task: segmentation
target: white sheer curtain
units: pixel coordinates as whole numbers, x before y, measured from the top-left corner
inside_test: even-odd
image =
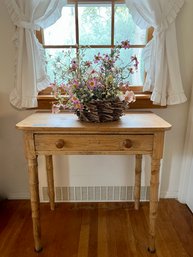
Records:
[[[183,90],[179,66],[175,26],[175,19],[185,0],[125,0],[128,7],[136,23],[142,28],[153,26],[155,30],[153,38],[146,47],[144,53],[144,57],[147,74],[144,90],[148,90],[152,91],[151,101],[158,104],[166,105],[182,103],[186,101],[186,97]],[[62,6],[66,4],[66,0],[4,0],[7,6],[13,23],[16,27],[15,37],[14,41],[17,48],[16,60],[15,87],[10,96],[10,101],[16,108],[28,108],[37,106],[37,95],[39,91],[46,87],[49,83],[45,70],[44,50],[41,45],[35,37],[34,30],[47,27],[53,24],[60,16]]]
[[[39,30],[41,28],[45,28],[51,25],[60,17],[62,8],[65,4],[67,0],[5,0],[11,19],[16,28],[14,39],[16,49],[15,72],[15,86],[13,90],[10,95],[10,101],[12,105],[19,109],[24,108],[29,108],[37,106],[37,97],[38,91],[43,89],[49,85],[49,80],[46,74],[45,69],[45,65],[44,50],[42,46],[38,41],[34,33],[35,30]]]
[[[147,74],[144,89],[152,92],[151,99],[155,104],[166,105],[170,105],[182,103],[187,100],[183,90],[182,82],[180,74],[176,36],[175,19],[177,15],[184,3],[184,0],[125,0],[131,14],[136,24],[143,29],[153,26],[154,29],[153,38],[144,49],[144,57],[145,67]]]

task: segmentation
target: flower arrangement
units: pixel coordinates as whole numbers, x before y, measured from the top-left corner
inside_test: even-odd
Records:
[[[129,103],[134,102],[136,97],[129,87],[129,77],[138,69],[138,60],[136,56],[131,56],[131,58],[127,64],[121,63],[120,54],[120,50],[130,48],[130,45],[128,40],[120,42],[122,43],[112,48],[110,54],[103,54],[99,53],[94,56],[93,60],[85,60],[85,54],[86,48],[79,48],[76,58],[71,58],[71,50],[64,54],[64,57],[70,59],[70,65],[64,64],[59,59],[55,66],[61,74],[63,80],[61,84],[55,83],[51,84],[53,94],[56,100],[52,105],[52,112],[56,113],[63,109],[69,109],[74,111],[82,120],[98,122],[105,121],[116,120],[123,114],[123,110],[128,107]],[[119,60],[119,66],[116,64]],[[122,82],[127,80],[127,83]]]

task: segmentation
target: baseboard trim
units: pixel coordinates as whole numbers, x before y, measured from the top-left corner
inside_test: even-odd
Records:
[[[7,199],[12,200],[23,200],[21,199],[26,200],[30,199],[29,193],[14,193],[12,194],[8,194],[6,197]]]
[[[92,202],[94,201],[99,202],[130,201],[134,200],[134,186],[99,186],[89,187],[83,186],[85,187],[56,187],[55,190],[56,202]],[[24,192],[22,193],[15,193],[7,194],[2,197],[11,200],[30,199],[29,193]],[[177,198],[178,194],[178,191],[160,191],[160,198],[168,199],[169,198]],[[40,190],[40,198],[41,202],[49,202],[48,193],[48,188],[43,186]],[[149,201],[149,186],[143,186],[141,189],[141,201]]]
[[[166,198],[164,199],[168,198],[166,199],[172,198],[176,199],[178,196],[178,191],[161,191],[160,194],[160,198]]]

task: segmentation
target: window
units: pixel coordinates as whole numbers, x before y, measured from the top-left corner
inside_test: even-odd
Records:
[[[121,56],[121,58],[127,62],[128,56],[136,55],[139,60],[139,68],[137,72],[130,82],[132,89],[137,93],[137,101],[131,105],[131,108],[141,108],[152,107],[150,100],[150,94],[146,93],[147,94],[142,93],[142,88],[145,76],[144,68],[144,64],[142,60],[142,50],[150,38],[152,30],[142,30],[135,25],[127,7],[123,0],[99,0],[95,1],[83,0],[69,0],[67,5],[63,8],[61,18],[53,25],[41,32],[40,39],[46,51],[47,63],[47,72],[52,80],[60,81],[60,74],[55,72],[54,68],[57,63],[57,59],[60,58],[64,62],[69,61],[64,59],[62,53],[71,49],[75,57],[78,47],[84,47],[89,46],[86,52],[86,59],[92,59],[95,54],[109,52],[112,47],[123,40],[129,39],[131,45],[130,49],[127,49],[128,53]],[[45,90],[38,95],[39,108],[44,108],[46,103],[51,102],[52,96],[45,96],[49,90]]]

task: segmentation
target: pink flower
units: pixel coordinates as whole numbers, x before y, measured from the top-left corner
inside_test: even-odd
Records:
[[[135,62],[134,63],[134,66],[137,70],[138,68],[138,66],[139,62],[136,56],[131,56],[131,61]]]
[[[73,58],[71,62],[71,65],[70,69],[75,71],[78,67],[78,64],[76,58]]]
[[[87,61],[85,62],[85,66],[90,67],[92,63],[93,62]]]
[[[134,74],[134,71],[132,67],[131,67],[128,69],[130,74]]]
[[[104,60],[108,61],[109,59],[109,55],[108,54],[104,54]]]
[[[73,87],[75,88],[78,88],[79,86],[79,81],[75,79],[70,83],[73,83],[69,85]]]
[[[123,41],[120,43],[122,44],[121,47],[125,49],[131,48],[130,47],[130,42],[127,40]]]
[[[94,57],[94,63],[98,63],[102,58],[102,57],[99,52],[97,56],[96,54]]]
[[[97,82],[96,78],[94,78],[89,80],[88,81],[88,88],[93,89],[95,88]]]
[[[80,101],[77,97],[73,96],[71,99],[72,105],[73,103],[73,108],[77,110],[77,109],[81,109],[82,107],[82,105]]]

